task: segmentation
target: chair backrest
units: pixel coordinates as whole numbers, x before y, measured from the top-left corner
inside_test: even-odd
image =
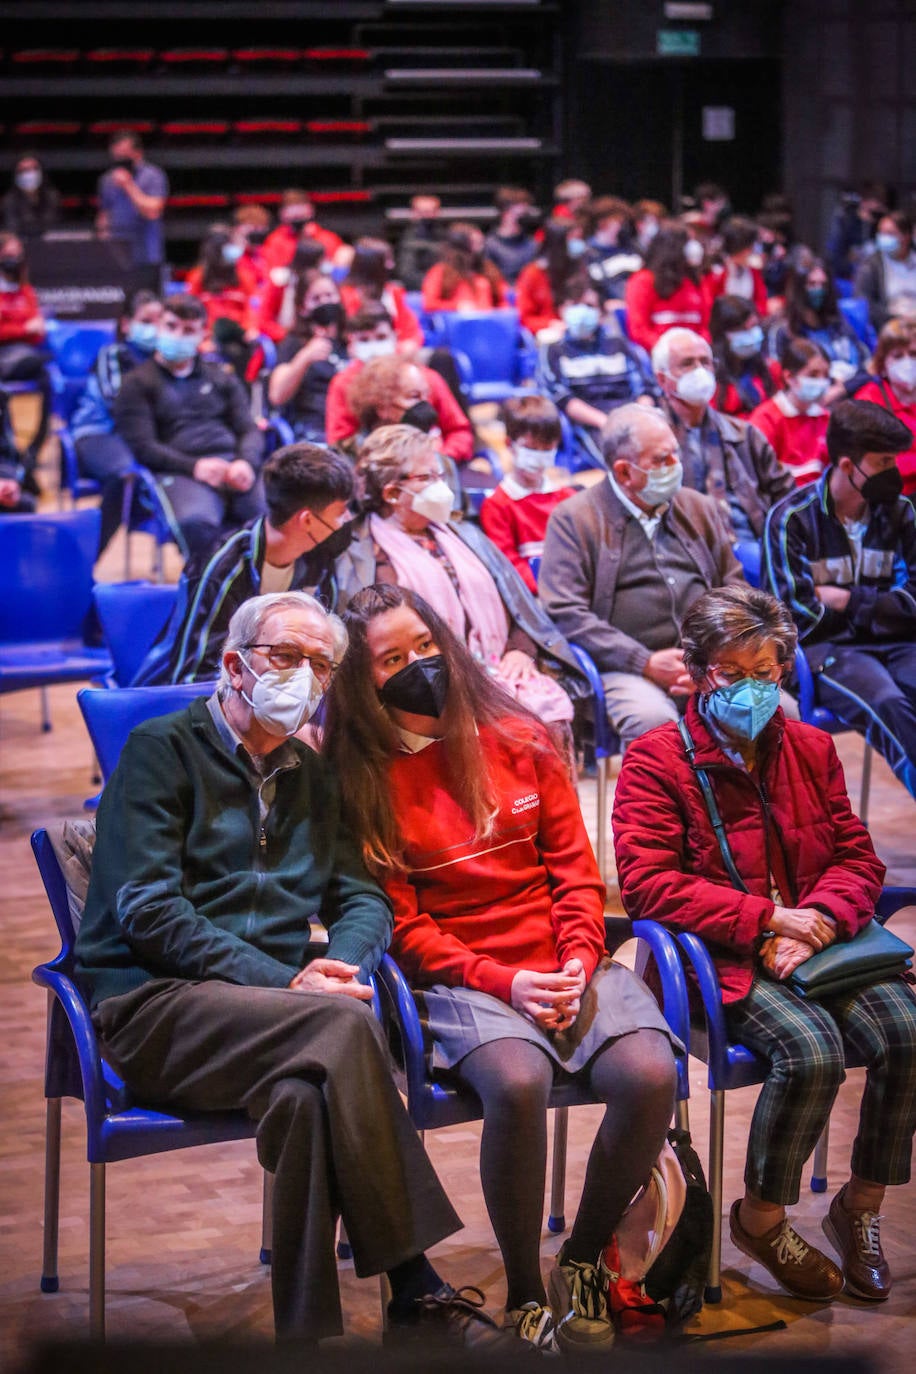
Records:
[[[52,351],[53,359],[63,378],[85,380],[91,372],[100,349],[113,342],[116,336],[116,320],[97,322],[91,325],[58,323],[54,328],[49,330],[48,339]]]
[[[132,729],[146,720],[183,709],[199,696],[210,696],[214,688],[214,682],[193,683],[151,687],[102,689],[85,688],[78,692],[77,699],[98,759],[104,783],[108,780],[116,766],[122,749]]]
[[[874,348],[876,341],[876,333],[870,321],[868,309],[868,302],[862,297],[851,296],[839,300],[838,304],[842,314],[859,339],[870,348]]]
[[[0,549],[0,643],[21,644],[49,641],[82,640],[85,619],[92,603],[93,565],[97,556],[101,514],[98,508],[20,516],[4,520]]]
[[[442,316],[448,348],[464,353],[470,361],[473,383],[498,382],[515,383],[519,360],[519,312],[512,307],[483,312],[448,312]]]
[[[171,614],[177,601],[178,589],[177,584],[163,584],[144,581],[132,581],[123,583],[97,583],[94,589],[94,600],[102,628],[114,665],[114,677],[117,687],[126,687],[130,685],[147,653]]]

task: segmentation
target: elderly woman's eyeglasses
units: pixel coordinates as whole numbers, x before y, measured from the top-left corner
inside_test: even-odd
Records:
[[[305,653],[292,644],[286,643],[277,644],[249,644],[245,646],[247,650],[258,649],[264,653],[270,666],[279,671],[289,671],[298,669],[304,662],[308,662],[316,679],[321,686],[326,688],[340,665],[320,656],[313,656]]]

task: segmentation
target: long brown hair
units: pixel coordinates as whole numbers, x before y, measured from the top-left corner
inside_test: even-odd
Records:
[[[474,253],[471,237],[476,227],[472,223],[454,222],[449,227],[447,237],[441,248],[443,267],[441,282],[442,297],[447,300],[454,295],[462,281],[473,283],[474,277],[481,275],[486,277],[490,289],[492,305],[498,306],[503,279],[495,265],[481,253]]]
[[[449,686],[443,715],[445,756],[450,789],[471,820],[479,840],[492,835],[498,807],[478,729],[485,726],[502,740],[518,748],[552,748],[542,730],[529,728],[537,718],[510,697],[475,663],[468,650],[427,602],[406,588],[377,583],[361,590],[350,603],[344,618],[349,637],[349,647],[328,694],[323,750],[340,782],[345,817],[360,844],[366,865],[375,873],[403,867],[402,844],[391,801],[388,778],[389,762],[399,749],[399,735],[374,686],[367,630],[371,621],[390,610],[406,607],[414,611],[427,627],[448,668]]]

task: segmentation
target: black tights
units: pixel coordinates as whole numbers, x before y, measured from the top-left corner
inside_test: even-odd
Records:
[[[536,1045],[526,1040],[504,1039],[477,1048],[460,1061],[459,1074],[479,1095],[484,1111],[480,1166],[483,1194],[507,1272],[507,1308],[546,1300],[539,1259],[547,1149],[546,1107],[554,1076],[554,1062]],[[644,1182],[663,1143],[674,1105],[675,1071],[669,1040],[660,1031],[642,1030],[610,1042],[581,1072],[598,1101],[607,1105],[589,1156],[580,1204],[567,1249],[569,1258],[594,1264],[633,1195]]]

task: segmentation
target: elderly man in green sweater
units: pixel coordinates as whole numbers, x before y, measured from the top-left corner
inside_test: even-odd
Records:
[[[343,625],[306,593],[286,592],[251,598],[233,614],[225,644],[219,690],[180,712],[149,721],[132,732],[100,804],[90,886],[77,943],[77,971],[106,1054],[140,1102],[209,1112],[245,1108],[258,1123],[258,1156],[274,1175],[273,1292],[277,1338],[313,1341],[342,1332],[334,1247],[336,1218],[343,1215],[359,1275],[387,1272],[392,1285],[391,1328],[406,1339],[499,1344],[504,1334],[436,1274],[423,1251],[460,1227],[395,1090],[367,982],[390,938],[391,904],[367,873],[343,818],[337,785],[320,757],[293,737],[315,710],[347,645]],[[327,947],[314,938],[318,924],[327,931]]]

